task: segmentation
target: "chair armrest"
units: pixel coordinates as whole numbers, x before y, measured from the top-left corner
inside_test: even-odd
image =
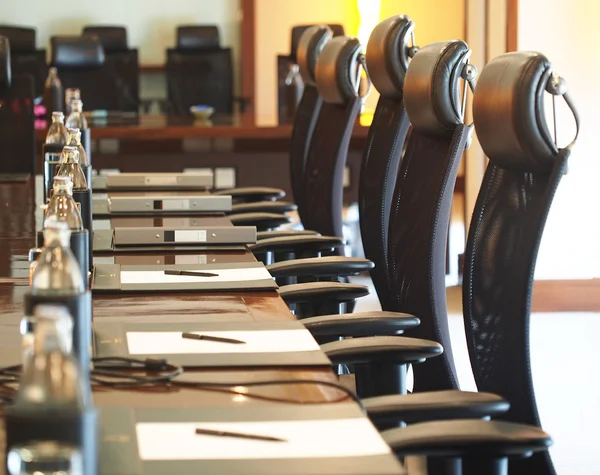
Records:
[[[294,284],[280,287],[279,294],[288,305],[304,303],[314,303],[318,304],[326,302],[339,303],[346,303],[369,294],[369,287],[359,284],[351,284],[335,282],[314,282],[308,283]]]
[[[264,231],[257,233],[257,240],[261,240],[266,239],[283,237],[302,236],[316,236],[321,234],[314,231],[308,230],[282,229],[284,230]]]
[[[434,421],[456,419],[482,419],[488,417],[493,417],[506,412],[511,405],[500,396],[490,393],[447,390],[399,395],[389,395],[366,398],[362,401],[367,411],[367,414],[376,426],[383,426],[390,427],[390,423],[398,423],[403,422],[407,424]]]
[[[283,214],[297,210],[297,205],[293,203],[282,201],[258,201],[260,202],[238,203],[232,205],[232,213],[240,213],[263,212]]]
[[[346,277],[359,274],[374,267],[374,263],[367,259],[339,256],[329,256],[327,257],[296,259],[275,263],[267,266],[267,269],[274,278],[285,277],[299,277],[308,276],[317,278],[330,277]]]
[[[383,431],[381,435],[391,448],[394,453],[399,456],[412,456],[417,455],[441,457],[478,458],[484,457],[499,458],[514,456],[526,456],[536,452],[545,451],[553,443],[549,435],[537,427],[500,421],[471,420],[459,420],[426,422]]]
[[[260,212],[253,213],[247,213],[231,214],[227,216],[234,225],[241,226],[256,226],[257,231],[263,231],[275,228],[282,225],[287,224],[291,221],[289,217],[280,214]]]
[[[346,339],[323,344],[320,348],[334,364],[378,364],[382,363],[402,365],[407,364],[420,363],[430,358],[443,354],[443,347],[438,343],[433,341],[397,336],[373,336],[369,337]]]
[[[234,203],[268,201],[273,201],[284,198],[286,194],[284,190],[276,188],[266,187],[240,187],[237,188],[213,191],[212,194],[217,195],[231,195]]]
[[[288,253],[310,253],[317,255],[321,252],[332,251],[334,248],[341,247],[345,244],[343,239],[338,237],[311,235],[298,235],[278,238],[262,239],[249,247],[254,252],[265,252]]]
[[[355,337],[378,336],[388,336],[395,335],[403,331],[417,327],[420,323],[420,319],[412,315],[401,313],[378,311],[373,312],[351,313],[341,315],[337,314],[306,318],[302,320],[302,324],[308,329],[315,338],[322,337]]]

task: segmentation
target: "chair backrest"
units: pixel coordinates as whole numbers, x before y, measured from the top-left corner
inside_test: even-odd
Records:
[[[27,74],[32,75],[35,83],[35,96],[41,96],[43,93],[44,82],[48,72],[48,67],[46,63],[46,50],[42,49],[40,50],[36,49],[36,30],[32,28],[23,27],[8,25],[0,25],[0,35],[9,39],[11,51],[11,64],[13,75],[20,75]]]
[[[10,47],[8,39],[0,36],[0,174],[35,174],[35,137],[33,105],[34,86],[33,79],[30,75],[13,75],[11,70]]]
[[[131,112],[138,112],[140,102],[139,95],[139,78],[138,49],[129,49],[127,39],[127,31],[125,27],[117,26],[85,26],[82,32],[83,35],[95,35],[99,40],[104,50],[105,58],[105,62],[103,66],[107,71],[108,75],[112,76],[113,80],[116,85],[118,107],[117,110]]]
[[[295,114],[291,136],[290,163],[291,182],[294,202],[298,207],[298,211],[301,221],[306,211],[305,170],[308,151],[314,130],[323,102],[317,90],[316,85],[315,71],[318,58],[323,48],[332,39],[332,32],[327,26],[321,25],[308,28],[303,34],[298,46],[298,63],[301,76],[305,85],[302,96]]]
[[[463,300],[466,334],[474,377],[479,390],[499,394],[511,403],[510,410],[501,418],[522,423],[540,425],[532,381],[529,348],[530,304],[536,258],[546,219],[555,191],[566,168],[570,147],[558,150],[547,127],[543,108],[544,93],[551,79],[552,69],[548,59],[539,53],[518,52],[502,55],[492,60],[482,71],[475,95],[473,107],[474,121],[479,141],[490,161],[479,193],[469,231],[465,257]],[[510,474],[555,474],[549,454],[541,453],[527,459],[510,461]]]
[[[297,62],[298,49],[300,45],[301,39],[305,31],[317,25],[298,25],[293,27],[291,31],[290,46],[290,52],[289,57],[293,62]],[[328,24],[329,29],[334,37],[339,36],[345,36],[344,26],[340,24]]]
[[[445,354],[413,367],[415,379],[414,392],[458,387],[454,366],[448,328],[445,287],[445,266],[446,244],[453,193],[460,160],[468,140],[471,129],[463,124],[460,93],[462,89],[461,76],[470,55],[469,47],[461,40],[430,44],[416,53],[407,70],[404,87],[404,102],[412,128],[400,166],[393,198],[389,231],[388,254],[392,310],[416,315],[422,320],[420,325],[406,335],[441,342]]]
[[[177,48],[167,50],[167,79],[168,97],[174,113],[181,115],[190,115],[189,108],[194,105],[211,105],[218,114],[233,114],[233,69],[231,48],[220,48],[219,32],[218,27],[210,25],[198,25],[196,26],[180,26],[177,30]]]
[[[302,216],[305,227],[325,235],[342,236],[343,178],[350,138],[360,110],[361,102],[358,92],[360,74],[359,59],[362,48],[357,38],[340,36],[332,39],[323,49],[318,59],[315,72],[317,90],[324,101],[316,123],[309,147],[305,169],[306,209]]]
[[[56,67],[64,89],[71,88],[79,88],[81,92],[81,97],[86,110],[100,109],[105,110],[119,110],[119,104],[117,86],[114,76],[105,67],[105,53],[99,38],[91,35],[84,35],[80,36],[56,36],[51,38],[52,56],[52,65]]]
[[[388,268],[388,239],[389,219],[399,163],[410,124],[405,110],[403,98],[404,81],[409,62],[410,54],[409,42],[414,29],[414,24],[411,19],[403,15],[398,15],[385,20],[375,27],[369,39],[366,56],[368,71],[373,85],[380,95],[369,132],[362,162],[359,186],[359,195],[360,227],[365,257],[374,262],[376,266],[371,271],[371,276],[381,304],[384,309],[390,308],[390,298]]]

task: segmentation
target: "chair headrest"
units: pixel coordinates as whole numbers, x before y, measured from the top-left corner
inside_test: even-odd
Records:
[[[551,64],[544,55],[534,52],[515,52],[501,55],[489,62],[480,74],[473,102],[473,116],[479,142],[487,156],[498,166],[528,171],[551,168],[558,151],[547,126],[544,110],[544,93],[552,72]]]
[[[52,58],[51,64],[58,68],[86,68],[101,67],[104,63],[105,59],[104,50],[98,37],[94,36],[85,35],[83,36],[55,36],[51,38]]]
[[[366,56],[369,75],[374,86],[381,95],[392,98],[402,97],[406,72],[410,61],[410,49],[409,45],[414,28],[414,23],[409,17],[402,15],[397,15],[384,20],[375,27],[371,34],[368,42]]]
[[[177,49],[182,50],[212,50],[220,48],[220,36],[218,27],[213,25],[190,25],[188,26],[179,26],[177,29]]]
[[[298,45],[297,54],[297,62],[302,79],[305,84],[316,85],[315,73],[317,60],[324,47],[332,38],[332,33],[329,27],[324,25],[316,25],[307,28],[302,35]]]
[[[296,60],[299,46],[302,36],[306,30],[314,26],[319,26],[317,25],[297,25],[292,28],[291,33],[290,52],[290,56],[294,62]],[[344,36],[344,29],[343,25],[337,24],[330,24],[326,25],[331,29],[333,36]]]
[[[470,55],[470,51],[466,43],[460,39],[447,42],[434,43],[424,47],[418,51],[411,61],[406,74],[404,89],[404,101],[407,113],[414,130],[428,135],[452,135],[456,126],[463,123],[461,111],[461,75]]]
[[[36,51],[36,30],[32,28],[21,27],[5,25],[0,25],[0,36],[3,36],[9,39],[11,47],[12,53],[26,53]]]
[[[359,63],[359,58],[362,48],[358,38],[341,36],[334,38],[326,44],[319,56],[316,67],[316,84],[318,92],[325,102],[336,104],[346,104],[350,99],[358,97]]]
[[[96,35],[99,39],[105,52],[120,52],[128,50],[127,32],[126,28],[117,26],[87,26],[83,28],[82,34],[87,35]]]
[[[0,89],[6,89],[11,86],[12,78],[11,70],[10,51],[10,46],[8,38],[0,35]]]

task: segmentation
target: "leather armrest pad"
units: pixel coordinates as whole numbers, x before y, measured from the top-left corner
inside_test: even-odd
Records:
[[[510,404],[500,396],[490,393],[447,390],[408,394],[404,395],[390,395],[367,398],[363,399],[363,403],[371,420],[376,424],[394,422],[404,422],[408,424],[440,420],[459,419],[482,419],[486,417],[493,417],[508,411]]]
[[[467,457],[471,456],[480,457],[484,456],[495,457],[521,456],[533,452],[545,451],[552,443],[550,436],[542,430],[536,427],[500,421],[470,420],[459,420],[426,422],[383,431],[381,435],[395,453],[402,456],[417,455],[448,457]]]
[[[291,253],[304,251],[309,252],[314,251],[315,253],[330,250],[344,245],[344,240],[338,237],[311,235],[301,235],[297,236],[292,236],[268,239],[263,239],[249,247],[254,252],[270,252],[268,251],[276,252]]]
[[[366,259],[340,256],[328,256],[328,257],[296,259],[275,263],[266,267],[273,277],[298,277],[303,276],[330,277],[334,276],[345,277],[358,274],[373,268],[374,264],[370,261]]]
[[[294,284],[280,287],[279,294],[288,305],[299,303],[322,302],[335,302],[340,303],[352,301],[358,298],[368,295],[369,291],[368,287],[360,284],[351,284],[335,282],[314,282],[308,283]]]
[[[267,187],[239,187],[237,188],[213,191],[213,194],[220,195],[231,195],[234,202],[246,202],[267,201],[271,201],[284,198],[286,194],[284,190],[282,189]]]
[[[255,226],[260,230],[270,229],[289,223],[291,220],[287,216],[279,214],[263,212],[255,212],[251,213],[247,213],[231,214],[227,216],[234,225],[247,226]]]
[[[330,359],[335,364],[377,364],[381,363],[396,364],[419,363],[443,353],[443,347],[438,343],[433,341],[397,336],[374,336],[370,337],[346,339],[332,342],[321,345],[321,349]]]
[[[239,203],[232,205],[232,213],[264,212],[282,214],[297,210],[297,206],[293,203],[282,201],[261,201],[257,202]]]
[[[283,237],[302,236],[315,236],[320,234],[314,231],[307,230],[283,229],[285,230],[264,231],[257,233],[257,240],[261,240],[266,239]]]
[[[384,336],[394,335],[402,331],[417,327],[420,323],[420,319],[410,314],[380,311],[375,311],[371,312],[351,313],[340,315],[337,314],[306,318],[302,320],[303,325],[316,337],[332,336],[345,337]]]

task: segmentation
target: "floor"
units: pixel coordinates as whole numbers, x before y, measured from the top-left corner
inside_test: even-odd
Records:
[[[598,374],[598,363],[600,359],[596,350],[596,338],[600,333],[600,313],[539,313],[532,316],[531,346],[532,356],[532,368],[538,406],[544,429],[553,436],[554,443],[551,451],[558,475],[600,475],[600,466],[597,462],[595,451],[599,439],[600,425],[600,378]],[[475,390],[466,344],[462,318],[461,289],[455,285],[447,290],[450,328],[454,355],[462,390]],[[360,300],[355,311],[380,309],[379,304],[373,292],[369,296]],[[371,285],[370,278],[358,277],[353,282]]]

